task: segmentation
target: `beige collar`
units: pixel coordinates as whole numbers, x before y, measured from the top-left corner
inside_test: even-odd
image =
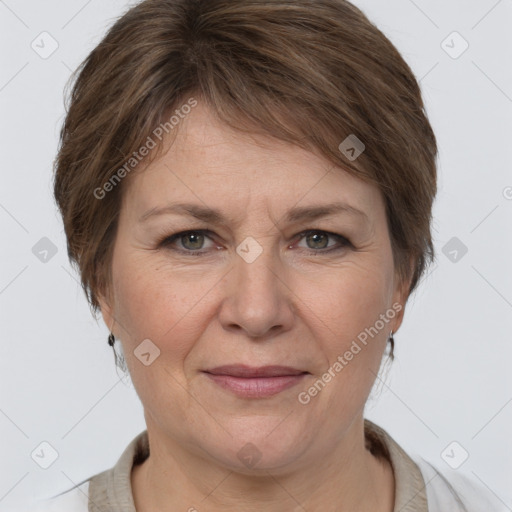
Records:
[[[142,463],[149,455],[149,447],[147,429],[135,437],[127,447],[114,467],[92,477],[89,481],[89,497],[88,512],[136,512],[131,485],[131,471],[133,466]],[[368,420],[365,420],[365,435],[370,446],[388,456],[394,472],[395,480],[395,504],[393,512],[428,512],[425,482],[418,466],[392,438],[387,432]]]
[[[428,512],[427,498],[426,493],[426,485],[421,472],[418,466],[384,429],[365,419],[365,434],[366,438],[380,443],[380,450],[383,450],[390,462],[393,469],[395,481],[395,502],[393,512]]]

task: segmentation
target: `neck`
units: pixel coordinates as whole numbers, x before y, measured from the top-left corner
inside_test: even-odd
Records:
[[[394,504],[394,476],[389,462],[375,457],[365,448],[363,419],[359,418],[333,450],[315,459],[310,458],[300,467],[268,471],[262,470],[257,476],[237,473],[189,450],[181,444],[163,435],[158,429],[148,427],[151,455],[141,464],[133,468],[131,479],[135,504],[137,512],[169,512],[177,510],[192,512],[227,512],[242,510],[249,512],[261,511],[276,512],[315,511],[319,510],[343,512],[361,512],[371,510],[375,512],[392,512]]]

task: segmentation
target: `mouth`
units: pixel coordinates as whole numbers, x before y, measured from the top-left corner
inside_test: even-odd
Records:
[[[207,370],[203,372],[210,380],[222,388],[240,397],[247,398],[263,398],[272,396],[291,388],[301,382],[309,372],[295,368],[284,366],[277,366],[251,367],[243,365],[226,365]]]

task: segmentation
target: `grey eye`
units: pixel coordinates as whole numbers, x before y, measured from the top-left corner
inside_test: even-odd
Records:
[[[306,235],[306,240],[309,248],[316,249],[322,249],[328,247],[328,243],[329,235],[325,233],[315,232]],[[309,242],[313,243],[311,246]]]
[[[187,249],[193,250],[197,250],[202,248],[204,243],[205,237],[203,234],[191,232],[187,234],[181,235],[180,239],[183,247]]]

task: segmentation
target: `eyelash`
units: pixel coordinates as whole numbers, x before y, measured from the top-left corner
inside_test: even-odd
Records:
[[[158,243],[158,247],[166,247],[173,251],[189,256],[202,256],[207,254],[208,250],[196,250],[198,251],[179,249],[174,247],[170,247],[175,241],[189,234],[199,234],[208,236],[211,239],[208,235],[213,233],[208,230],[200,230],[195,230],[183,231],[170,236],[165,237]],[[337,252],[348,247],[354,247],[346,237],[335,233],[316,229],[311,229],[302,232],[297,235],[299,241],[306,236],[313,233],[323,234],[336,239],[340,245],[332,247],[328,249],[323,249],[315,250],[313,249],[305,250],[311,254],[323,254]]]

